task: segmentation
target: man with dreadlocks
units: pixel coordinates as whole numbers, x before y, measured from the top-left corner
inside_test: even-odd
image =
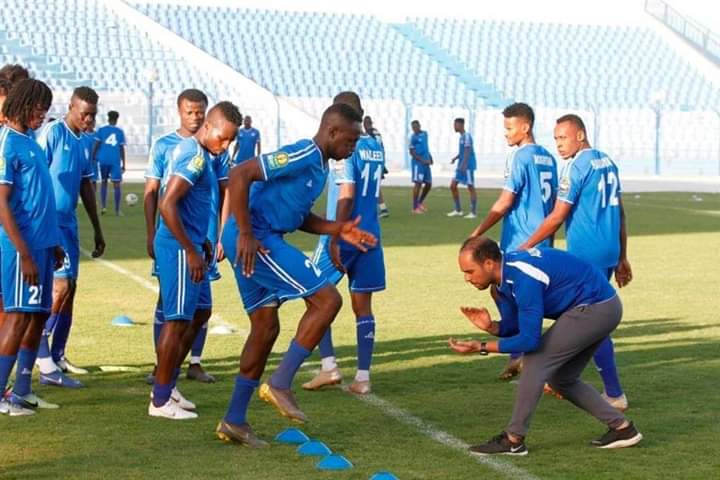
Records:
[[[66,253],[64,264],[54,275],[52,312],[46,323],[41,340],[40,349],[37,353],[41,384],[70,388],[82,387],[82,383],[67,376],[65,372],[84,374],[88,371],[75,366],[65,358],[65,348],[72,323],[73,306],[78,275],[79,255],[78,227],[76,209],[80,197],[93,227],[95,248],[93,257],[100,257],[106,248],[99,221],[92,182],[94,174],[90,160],[81,137],[82,132],[88,129],[93,122],[97,113],[98,94],[92,89],[84,86],[75,89],[71,98],[67,114],[63,118],[47,124],[38,136],[38,143],[43,150],[49,166],[53,186],[61,244]],[[14,392],[20,396],[30,393],[29,377],[26,381],[16,383]],[[49,341],[51,334],[53,340],[51,349]]]
[[[28,137],[27,132],[39,128],[52,102],[52,93],[45,83],[33,79],[25,79],[17,83],[10,91],[1,111],[7,120],[0,134],[0,229],[2,289],[5,300],[5,317],[0,326],[0,392],[5,390],[10,372],[16,361],[21,342],[29,324],[41,326],[32,330],[36,332],[35,349],[38,344],[40,331],[49,314],[52,301],[52,275],[54,268],[62,265],[64,252],[60,246],[54,195],[49,169],[42,151],[35,141]],[[33,410],[23,407],[11,394],[8,399],[0,400],[0,413],[16,416],[34,414]]]

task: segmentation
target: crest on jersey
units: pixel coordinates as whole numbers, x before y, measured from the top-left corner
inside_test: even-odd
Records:
[[[189,169],[195,172],[200,172],[203,168],[205,160],[203,155],[199,154],[192,158],[189,165]]]
[[[559,188],[559,192],[562,194],[566,194],[569,192],[570,188],[570,180],[568,176],[565,176],[560,179]]]
[[[281,168],[287,165],[289,161],[289,157],[287,153],[283,152],[278,152],[269,156],[267,161],[269,169],[276,169]]]

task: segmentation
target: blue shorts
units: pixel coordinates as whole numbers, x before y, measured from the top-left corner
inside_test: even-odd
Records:
[[[114,182],[118,182],[122,181],[122,172],[120,164],[100,164],[100,173],[102,180],[109,180]]]
[[[196,283],[191,280],[190,273],[187,267],[186,252],[179,243],[174,240],[156,238],[154,243],[155,255],[159,273],[160,290],[165,320],[192,320],[197,309],[211,309],[212,301],[210,285],[206,274],[201,282]],[[195,250],[204,256],[202,245],[195,244]]]
[[[354,293],[373,292],[385,290],[386,286],[385,276],[384,253],[382,247],[378,246],[367,251],[363,252],[349,245],[342,243],[340,249],[341,262],[347,271],[350,291]],[[336,284],[342,279],[343,273],[337,270],[331,259],[327,246],[330,238],[325,236],[320,241],[314,255],[313,260],[318,267],[329,280]]]
[[[242,272],[242,265],[232,267],[245,309],[248,314],[252,314],[257,309],[266,306],[278,306],[284,301],[311,296],[319,290],[329,284],[328,280],[312,261],[303,254],[300,250],[284,241],[280,234],[269,234],[259,239],[263,246],[269,250],[268,254],[256,253],[255,270],[251,277],[245,277]],[[228,259],[232,264],[236,257],[236,246],[237,228],[233,222],[224,229],[222,241]]]
[[[412,165],[412,183],[421,183],[432,184],[432,179],[431,166],[429,165],[423,164],[417,161],[413,160]]]
[[[468,170],[456,170],[454,180],[459,184],[469,186],[474,186],[474,170]]]
[[[214,251],[213,255],[213,259],[209,265],[208,270],[208,278],[210,282],[216,281],[222,278],[221,274],[218,267],[218,263]],[[159,277],[159,270],[157,261],[153,259],[151,270],[151,275],[155,277]]]
[[[94,160],[92,164],[93,176],[89,179],[93,182],[97,182],[100,181],[101,177],[99,162],[95,161]]]
[[[65,226],[61,225],[59,228],[61,245],[65,252],[65,259],[62,267],[53,273],[55,278],[71,279],[76,280],[79,274],[79,243],[77,226]]]
[[[4,245],[1,255],[2,287],[5,312],[49,313],[52,305],[52,295],[54,260],[54,247],[30,251],[39,272],[39,284],[31,286],[23,281],[22,276],[20,256],[16,249]]]

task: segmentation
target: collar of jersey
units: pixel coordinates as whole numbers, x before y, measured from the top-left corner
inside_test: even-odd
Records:
[[[25,133],[20,132],[13,128],[7,124],[3,125],[3,127],[4,127],[13,132],[14,132],[19,135],[24,136],[29,138],[29,136]]]
[[[64,126],[73,137],[79,140],[80,138],[80,136],[76,135],[73,131],[67,124],[64,118],[60,120]]]

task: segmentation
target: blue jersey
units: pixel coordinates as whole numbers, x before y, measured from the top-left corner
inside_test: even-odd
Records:
[[[557,319],[565,312],[575,307],[603,302],[616,296],[614,288],[610,285],[605,276],[598,268],[566,252],[550,248],[534,248],[530,250],[503,254],[502,277],[498,290],[501,312],[499,349],[501,353],[529,352],[538,348],[542,334],[543,318]]]
[[[263,181],[254,182],[251,187],[249,203],[252,225],[257,235],[271,232],[283,234],[295,231],[303,224],[313,205],[324,189],[328,174],[327,165],[320,150],[313,140],[305,139],[291,145],[284,146],[274,153],[261,155],[259,159],[264,177]]]
[[[92,158],[92,152],[94,147],[95,141],[96,131],[92,131],[90,132],[81,132],[81,142],[83,153],[87,161],[91,168],[94,168],[94,162]]]
[[[85,154],[85,145],[80,135],[76,135],[61,118],[46,125],[37,137],[37,142],[45,154],[53,184],[57,214],[57,221],[59,225],[74,228],[77,224],[76,212],[81,183],[85,179],[92,179],[95,174],[88,158]]]
[[[333,173],[334,182],[329,185],[328,195],[327,218],[334,220],[336,216],[337,199],[341,184],[355,184],[355,189],[351,219],[361,216],[360,228],[370,232],[378,238],[380,237],[380,226],[377,210],[377,199],[379,195],[383,168],[385,163],[384,150],[377,140],[368,135],[359,137],[355,150],[349,158],[337,163],[338,167]]]
[[[600,268],[610,268],[617,265],[620,253],[620,229],[621,221],[620,208],[621,188],[617,166],[606,154],[594,149],[586,149],[577,153],[573,159],[569,160],[561,174],[558,199],[572,205],[572,209],[566,221],[566,234],[568,251]]]
[[[155,179],[160,181],[161,187],[160,194],[161,196],[168,179],[169,167],[171,164],[171,157],[176,146],[186,139],[179,135],[175,130],[155,139],[150,150],[148,162],[144,176],[147,179]]]
[[[410,140],[410,150],[414,151],[416,155],[425,160],[431,159],[428,143],[428,137],[427,132],[421,131],[417,133],[413,133]]]
[[[176,146],[172,154],[171,172],[169,178],[176,176],[180,177],[191,184],[191,188],[178,203],[180,219],[191,241],[195,244],[202,244],[206,241],[211,211],[211,200],[213,193],[213,189],[217,189],[217,181],[212,165],[213,156],[199,144],[193,136],[184,140]],[[177,240],[161,218],[157,236],[164,238]]]
[[[256,146],[259,141],[260,143],[260,133],[257,129],[250,127],[252,128],[240,128],[238,131],[236,140],[238,148],[237,154],[234,160],[236,164],[255,157]]]
[[[476,160],[473,142],[473,139],[469,132],[466,132],[460,135],[459,144],[459,149],[457,165],[457,169],[460,169],[465,161],[465,148],[469,147],[470,156],[467,160],[467,163],[464,170],[476,170]]]
[[[558,179],[556,162],[552,155],[543,147],[535,144],[526,144],[513,151],[506,162],[504,190],[511,192],[516,196],[510,210],[504,215],[500,248],[506,252],[512,251],[527,240],[543,222],[554,206],[558,185]],[[551,246],[551,240],[547,239],[537,246]]]
[[[59,245],[57,215],[52,182],[44,153],[35,140],[5,125],[0,131],[0,184],[11,185],[12,189],[9,200],[9,206],[22,236],[28,247],[33,251]],[[15,248],[4,229],[0,225],[0,238],[3,248]]]
[[[121,157],[120,153],[121,147],[125,145],[125,136],[123,130],[116,126],[112,125],[105,125],[96,132],[96,141],[101,143],[97,153],[97,159],[101,165],[119,165],[121,161]]]
[[[209,220],[207,237],[214,245],[218,240],[218,233],[220,209],[221,209],[219,194],[219,183],[228,181],[229,165],[229,154],[225,152],[217,156],[212,155],[211,165],[217,181],[217,186],[212,190],[210,211],[211,211]]]

